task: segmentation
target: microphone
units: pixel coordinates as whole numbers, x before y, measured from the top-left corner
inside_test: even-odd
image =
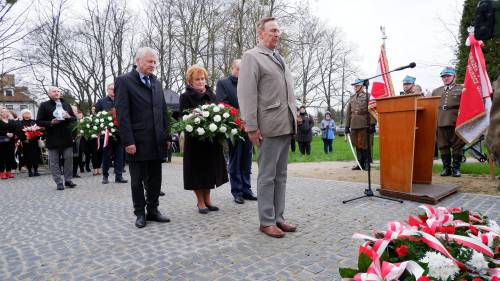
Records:
[[[394,69],[394,71],[398,71],[409,68],[413,68],[417,65],[416,64],[415,62],[412,62],[408,65],[404,66]]]

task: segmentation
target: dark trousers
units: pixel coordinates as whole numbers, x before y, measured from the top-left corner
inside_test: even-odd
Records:
[[[295,138],[292,137],[290,145],[292,153],[293,152],[295,152],[296,148],[296,143]]]
[[[229,141],[230,154],[228,167],[229,171],[231,188],[231,192],[234,197],[252,194],[250,178],[252,161],[252,150],[253,146],[248,137],[245,137],[245,140],[236,140],[234,146]]]
[[[108,145],[103,148],[103,157],[102,170],[103,176],[109,177],[109,170],[111,163],[112,156],[114,159],[113,163],[115,178],[121,178],[124,167],[124,154],[123,152],[124,148],[120,141],[110,139]]]
[[[90,152],[91,156],[92,167],[95,169],[101,168],[102,160],[102,142],[98,150],[97,145],[97,140],[95,139],[91,139],[86,142],[87,146],[87,151]]]
[[[161,160],[151,160],[149,161],[133,161],[129,162],[129,166],[131,185],[132,198],[134,209],[134,213],[136,216],[145,214],[145,209],[147,209],[148,213],[156,213],[160,201],[158,200],[161,187],[162,172],[161,167]],[[143,193],[145,189],[146,194]]]
[[[305,154],[310,155],[311,151],[311,143],[309,142],[298,142],[299,144],[299,149],[301,154],[303,155]]]
[[[463,154],[463,148],[466,144],[456,135],[454,126],[447,126],[445,127],[438,127],[437,132],[437,141],[441,156],[442,155],[452,155],[453,158],[461,159]]]
[[[15,160],[14,153],[15,147],[13,141],[6,143],[1,143],[0,146],[0,172],[10,171],[15,168]]]
[[[322,139],[324,144],[324,152],[327,154],[332,152],[332,145],[333,139]]]

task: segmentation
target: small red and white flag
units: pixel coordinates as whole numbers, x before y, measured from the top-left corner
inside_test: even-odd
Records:
[[[109,131],[106,127],[104,137],[104,141],[103,148],[108,146],[109,142],[109,138],[110,134],[109,135]]]
[[[486,69],[485,62],[483,53],[481,49],[483,45],[482,41],[476,40],[472,33],[467,40],[466,45],[470,43],[470,49],[464,82],[464,88],[462,93],[455,131],[457,135],[467,143],[471,143],[481,136],[488,127],[490,118],[491,100],[492,87]]]
[[[390,74],[385,74],[378,77],[373,80],[370,93],[371,93],[369,104],[369,108],[371,112],[376,114],[376,104],[375,99],[384,97],[395,96],[394,91]],[[377,67],[376,75],[380,75],[389,71],[389,67],[387,58],[386,53],[385,44],[382,44]]]

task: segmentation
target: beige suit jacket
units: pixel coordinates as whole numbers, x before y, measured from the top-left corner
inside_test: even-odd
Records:
[[[294,113],[296,112],[296,100],[293,90],[293,82],[291,73],[287,65],[282,66],[278,60],[273,56],[273,51],[259,44],[255,47],[245,52],[240,63],[240,72],[238,80],[237,94],[242,118],[245,123],[245,129],[249,132],[255,131],[259,129],[263,137],[274,137],[288,134],[292,134],[296,132],[296,118]]]

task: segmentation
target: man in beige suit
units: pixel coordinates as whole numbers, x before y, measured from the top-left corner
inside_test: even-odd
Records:
[[[245,52],[240,65],[240,73],[237,90],[241,114],[251,142],[259,148],[258,163],[259,170],[257,182],[257,191],[260,226],[260,231],[272,237],[280,238],[284,236],[284,232],[292,232],[296,231],[296,226],[286,222],[283,215],[285,207],[285,195],[287,175],[288,150],[292,136],[296,132],[295,105],[292,76],[290,70],[276,49],[281,33],[278,23],[275,18],[268,17],[260,20],[257,24],[257,29],[259,44],[252,49]]]

